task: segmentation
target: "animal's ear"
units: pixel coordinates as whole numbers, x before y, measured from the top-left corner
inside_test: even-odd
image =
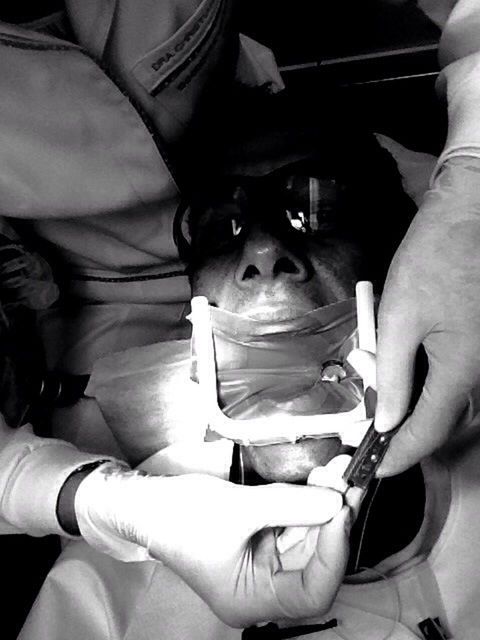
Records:
[[[403,189],[408,196],[419,206],[429,186],[429,181],[438,158],[430,154],[414,151],[407,148],[398,142],[383,134],[376,133],[375,136],[379,144],[391,155],[397,166],[398,171],[401,177]]]

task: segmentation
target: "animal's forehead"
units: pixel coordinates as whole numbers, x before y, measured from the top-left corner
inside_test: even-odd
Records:
[[[297,169],[293,168],[278,171],[263,177],[252,177],[238,176],[226,177],[204,188],[195,201],[204,208],[210,206],[222,206],[233,202],[239,207],[253,205],[257,202],[286,200],[291,196],[300,196],[315,190],[318,197],[330,198],[335,196],[341,188],[344,188],[342,177],[330,172],[315,170],[315,167],[304,167]]]

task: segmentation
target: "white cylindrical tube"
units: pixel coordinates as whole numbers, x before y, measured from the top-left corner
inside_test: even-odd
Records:
[[[191,299],[191,307],[192,311],[190,317],[193,327],[192,335],[197,364],[197,374],[203,400],[210,416],[212,409],[217,406],[217,386],[216,369],[213,337],[210,319],[210,310],[207,297],[202,296],[197,296]]]
[[[358,329],[359,347],[362,350],[368,351],[374,354],[376,353],[376,331],[375,322],[373,284],[368,281],[359,281],[356,285],[356,298],[357,320]]]

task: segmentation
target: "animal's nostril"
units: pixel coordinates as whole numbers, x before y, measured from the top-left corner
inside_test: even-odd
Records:
[[[298,266],[290,258],[286,257],[282,257],[277,260],[274,265],[273,271],[274,275],[278,275],[282,273],[293,274],[298,274],[299,270]]]
[[[258,268],[254,265],[249,264],[246,268],[242,276],[242,280],[248,280],[252,279],[257,276],[261,274]]]
[[[248,264],[244,270],[242,276],[242,281],[251,280],[261,275],[274,277],[283,274],[291,274],[296,275],[300,274],[300,270],[297,264],[291,259],[287,257],[282,257],[274,262],[273,267],[265,268],[260,268],[254,264]]]

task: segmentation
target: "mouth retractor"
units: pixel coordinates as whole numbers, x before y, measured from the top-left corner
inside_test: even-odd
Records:
[[[223,413],[218,403],[215,351],[210,309],[207,297],[197,296],[191,299],[191,312],[189,319],[192,324],[192,340],[196,361],[196,369],[204,420],[210,432],[245,446],[261,446],[284,443],[294,443],[303,438],[314,438],[339,437],[344,445],[358,447],[372,422],[372,418],[367,418],[365,404],[363,400],[352,410],[345,412],[303,416],[292,416],[284,414],[273,416],[239,420],[230,418]],[[375,353],[376,339],[373,294],[371,282],[358,282],[356,289],[357,316],[359,348]]]

